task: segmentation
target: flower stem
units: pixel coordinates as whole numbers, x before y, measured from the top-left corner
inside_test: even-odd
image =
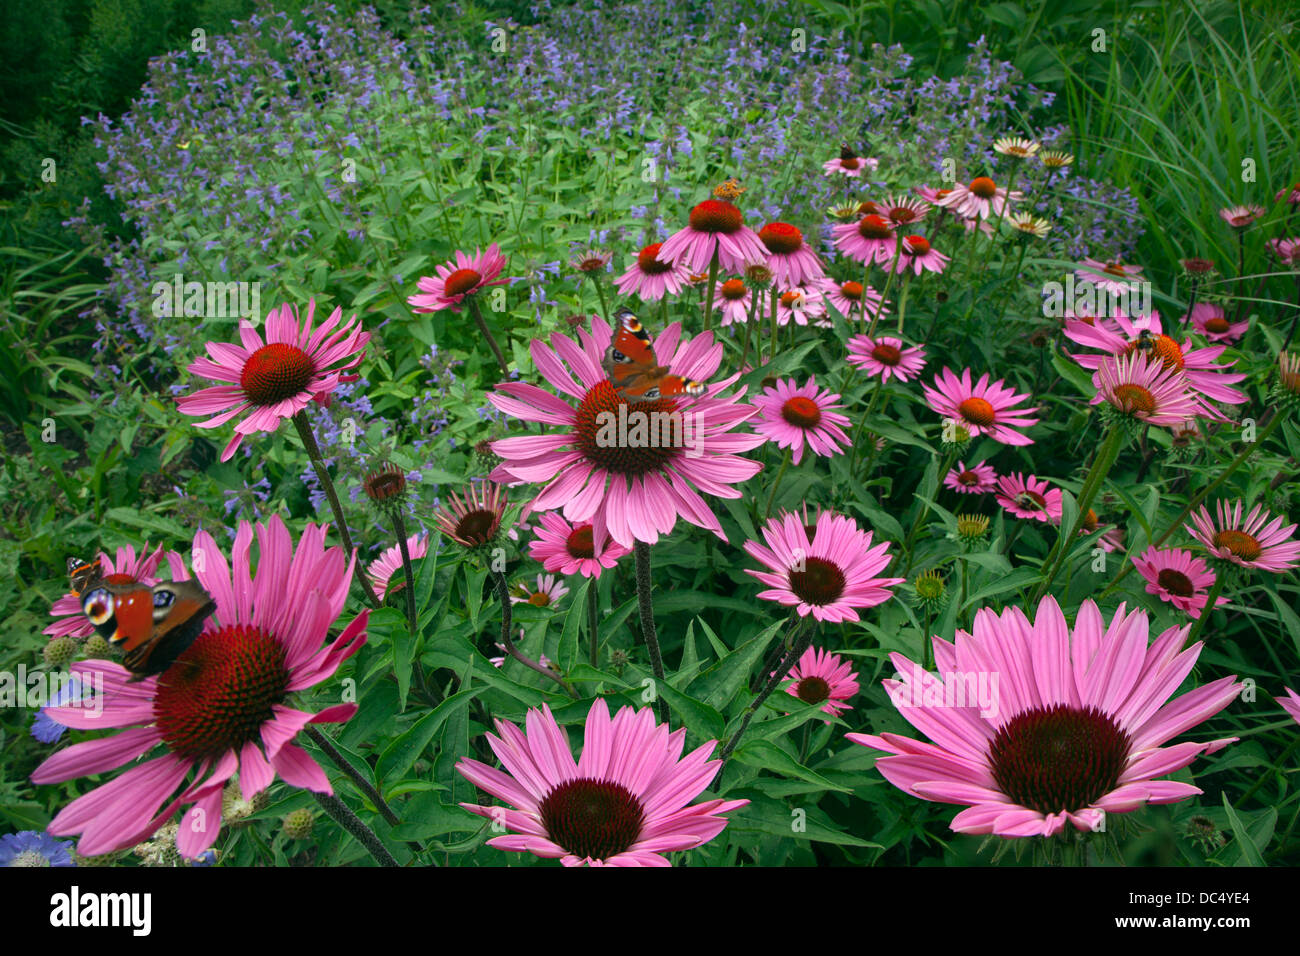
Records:
[[[1194,643],[1217,605],[1218,600],[1224,588],[1228,575],[1221,573],[1217,576],[1208,596],[1207,601],[1184,643],[1184,647],[1189,646]]]
[[[593,272],[591,275],[592,281],[596,288],[602,311],[602,316],[607,322],[611,321],[611,317],[606,299],[605,293],[600,279],[599,272]]]
[[[391,514],[394,524],[403,565],[405,582],[407,615],[410,633],[414,637],[417,630],[417,619],[415,602],[413,573],[407,540],[404,518],[399,507],[392,509]]]
[[[533,670],[557,683],[573,698],[578,698],[578,694],[559,674],[538,662],[531,659],[522,654],[515,645],[511,636],[512,618],[510,599],[506,579],[500,571],[491,570],[491,574],[499,600],[502,606],[502,620],[501,643],[505,648],[508,655]]]
[[[803,617],[796,623],[796,631],[791,637],[791,646],[781,658],[775,670],[769,677],[760,692],[751,703],[744,716],[741,725],[727,743],[719,756],[721,763],[716,779],[720,779],[727,761],[734,750],[757,712],[803,654],[811,643],[816,629]]]
[[[907,535],[904,546],[907,553],[907,564],[903,574],[904,578],[908,575],[914,562],[913,557],[913,542],[923,520],[929,514],[930,504],[925,501],[919,501],[917,514]],[[946,455],[937,476],[936,490],[942,488],[943,478],[951,468],[956,459],[959,452],[959,446],[953,445]]]
[[[313,796],[325,812],[364,847],[381,867],[399,867],[400,865],[371,829],[363,823],[343,801],[332,795],[313,792]]]
[[[475,296],[469,296],[470,310],[478,326],[480,332],[489,345],[494,354],[503,374],[508,376],[509,370],[507,361],[502,351],[482,315]]]
[[[326,754],[339,770],[349,777],[358,788],[375,807],[388,823],[395,826],[402,821],[386,802],[376,788],[361,774],[355,769],[333,744],[329,737],[317,728],[308,725],[304,730],[309,739]]]
[[[851,440],[851,444],[853,449],[850,461],[850,474],[855,474],[855,470],[861,438],[867,423],[875,409],[884,385],[884,380],[882,376],[877,382],[866,410],[860,420]]]
[[[335,522],[348,557],[352,558],[356,553],[338,497],[306,415],[305,410],[301,410],[293,415],[292,419],[319,481],[334,514]],[[355,575],[361,584],[367,599],[373,607],[378,608],[381,603],[373,589],[366,571],[358,562]]]
[[[902,284],[898,316],[897,334],[902,337],[904,328],[904,320],[908,295],[910,284],[910,273],[905,273]]]
[[[770,288],[768,293],[771,303],[771,324],[772,334],[769,358],[769,362],[775,359],[778,342],[779,331],[778,326],[778,307],[779,297],[777,293],[777,288],[774,283]]]
[[[650,545],[637,539],[634,543],[635,573],[640,621],[643,636],[646,642],[652,669],[656,680],[662,683],[666,683],[663,661],[657,636],[653,610],[650,553]],[[655,708],[660,722],[666,724],[668,720],[667,705],[662,696],[656,690],[655,699]]]
[[[588,626],[590,646],[589,661],[592,667],[598,669],[600,657],[599,650],[598,601],[598,589],[596,585],[597,579],[593,578],[589,580],[587,602]]]
[[[708,275],[708,286],[707,297],[703,305],[703,329],[709,332],[711,325],[711,316],[714,300],[714,294],[719,265],[719,253],[716,245],[710,263]]]
[[[784,458],[773,485],[768,501],[765,513],[765,520],[770,518],[775,499],[783,476],[791,460],[791,449],[787,448],[785,452]]]
[[[876,311],[873,317],[867,333],[868,338],[873,338],[880,318],[884,311],[888,295],[891,290],[896,273],[895,269],[901,253],[901,238],[895,236],[896,244],[894,257],[889,268],[884,289],[881,296],[880,306]],[[865,314],[866,289],[864,284],[863,298],[864,316]]]
[[[1067,535],[1058,539],[1043,562],[1045,566],[1052,561],[1051,569],[1036,591],[1031,603],[1035,604],[1046,594],[1065,561],[1073,543],[1082,528],[1091,504],[1118,455],[1125,437],[1122,426],[1117,422],[1110,427],[1091,469],[1085,479],[1078,501],[1078,511],[1073,527]]]

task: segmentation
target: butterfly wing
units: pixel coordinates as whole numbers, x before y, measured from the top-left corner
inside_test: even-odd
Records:
[[[67,565],[71,589],[73,594],[80,595],[103,578],[103,571],[99,556],[88,561],[77,557],[68,557]]]
[[[93,588],[83,596],[82,610],[101,636],[124,651],[123,665],[132,673],[131,683],[165,671],[201,632],[205,620],[217,607],[209,594],[192,581],[163,582],[152,587],[141,584],[122,586],[103,585]]]
[[[630,402],[648,401],[676,395],[701,395],[705,389],[705,384],[670,374],[668,368],[659,364],[653,348],[651,337],[632,311],[624,307],[616,313],[619,327],[606,353],[604,365],[610,381],[621,397]]]

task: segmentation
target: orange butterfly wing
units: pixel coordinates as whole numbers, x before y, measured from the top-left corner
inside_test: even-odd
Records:
[[[621,323],[606,353],[604,366],[611,383],[622,397],[631,402],[647,401],[684,394],[693,396],[702,395],[706,388],[703,383],[670,374],[668,367],[659,365],[649,334],[630,309],[622,308],[615,314]]]

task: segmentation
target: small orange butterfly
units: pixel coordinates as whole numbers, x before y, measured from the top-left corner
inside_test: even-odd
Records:
[[[659,364],[649,335],[632,311],[624,306],[616,314],[620,326],[606,354],[603,364],[611,382],[620,396],[631,402],[639,402],[680,395],[698,396],[703,394],[706,387],[704,383],[669,374],[669,368]]]

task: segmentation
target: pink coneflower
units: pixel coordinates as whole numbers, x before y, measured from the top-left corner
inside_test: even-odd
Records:
[[[440,531],[457,544],[470,549],[487,547],[496,540],[508,502],[504,488],[492,481],[471,484],[463,497],[454,491],[450,493],[449,500],[434,516],[433,523]]]
[[[535,589],[524,583],[518,583],[511,590],[511,603],[527,603],[537,607],[550,607],[556,605],[561,598],[569,592],[568,587],[553,574],[538,574]]]
[[[1209,570],[1204,560],[1183,549],[1161,549],[1153,545],[1131,560],[1146,582],[1146,591],[1186,612],[1194,619],[1199,617],[1208,600],[1208,592],[1216,582],[1216,575]],[[1227,598],[1218,598],[1217,605],[1228,604]]]
[[[1300,239],[1292,238],[1269,239],[1265,244],[1283,265],[1300,265]]]
[[[1013,516],[1058,525],[1062,516],[1062,491],[1048,486],[1047,482],[1035,476],[1016,472],[998,476],[996,498],[999,504]]]
[[[755,431],[776,443],[779,448],[793,448],[793,464],[799,465],[806,445],[816,455],[829,457],[842,452],[841,444],[847,447],[850,438],[842,428],[849,424],[849,418],[834,410],[844,408],[838,401],[841,395],[817,388],[815,376],[802,386],[797,386],[794,379],[778,380],[774,386],[770,386],[754,401],[761,413],[751,424]]]
[[[161,560],[165,557],[171,570],[171,578],[175,580],[185,576],[183,557],[174,551],[163,552],[161,546],[146,556],[147,544],[138,558],[134,548],[128,545],[117,549],[116,558],[102,551],[98,557],[103,582],[110,585],[128,585],[136,582],[151,586],[160,580],[154,575]],[[50,624],[43,632],[52,638],[70,635],[77,638],[89,637],[95,629],[83,612],[81,600],[76,594],[69,592],[55,601],[50,610],[50,614],[61,619]]]
[[[785,513],[767,522],[761,530],[767,546],[748,540],[743,550],[771,570],[763,571],[745,570],[770,588],[759,593],[758,597],[796,608],[801,617],[811,614],[818,621],[838,622],[860,620],[854,608],[869,608],[892,598],[892,588],[906,579],[874,577],[891,562],[887,541],[872,547],[872,531],[862,531],[852,518],[823,511],[812,526],[795,514]]]
[[[1289,187],[1285,187],[1275,194],[1275,201],[1280,201],[1285,200],[1289,204],[1295,206],[1300,204],[1300,181]]]
[[[1217,521],[1212,519],[1205,505],[1191,515],[1192,523],[1185,527],[1211,555],[1243,567],[1281,573],[1296,567],[1300,552],[1300,541],[1291,540],[1296,524],[1283,526],[1284,518],[1274,516],[1258,504],[1243,518],[1244,503],[1239,499],[1233,506],[1220,499],[1216,506]]]
[[[747,323],[753,300],[753,294],[742,279],[733,278],[720,283],[714,297],[713,308],[722,312],[720,325],[725,326],[735,323]]]
[[[866,335],[858,335],[849,339],[847,345],[848,363],[866,372],[868,376],[881,378],[882,383],[887,382],[892,378],[899,382],[905,382],[914,379],[925,365],[925,350],[920,347],[907,347],[900,339],[884,336],[873,339]]]
[[[557,513],[545,512],[540,516],[534,539],[529,546],[529,553],[533,559],[541,562],[547,571],[568,575],[577,573],[590,578],[598,578],[603,570],[613,568],[618,559],[627,555],[630,551],[612,540],[604,529],[601,514],[597,513],[595,523],[581,523],[574,526]]]
[[[1229,321],[1222,306],[1210,303],[1199,303],[1192,307],[1190,318],[1194,328],[1212,342],[1234,343],[1241,338],[1249,327],[1249,320],[1234,323]],[[1181,321],[1186,322],[1189,315],[1184,315]]]
[[[868,214],[856,223],[839,224],[832,227],[835,245],[838,249],[858,262],[867,265],[876,262],[888,265],[895,255],[896,241],[893,222],[877,214]]]
[[[1181,344],[1163,332],[1159,314],[1155,312],[1141,318],[1130,318],[1118,311],[1111,320],[1098,320],[1093,324],[1067,320],[1065,326],[1065,336],[1077,343],[1115,355],[1128,355],[1140,350],[1159,357],[1167,368],[1181,370],[1196,395],[1200,414],[1218,420],[1226,418],[1206,400],[1235,404],[1245,403],[1247,396],[1230,385],[1245,379],[1245,374],[1227,372],[1233,362],[1220,365],[1214,362],[1227,348],[1221,345],[1195,348],[1189,339]],[[1098,370],[1105,359],[1104,355],[1071,353],[1071,357],[1086,369]]]
[[[1287,686],[1284,690],[1287,696],[1276,698],[1276,702],[1298,723],[1300,723],[1300,695]]]
[[[534,385],[521,382],[502,383],[488,396],[496,407],[512,417],[559,427],[556,431],[500,439],[492,447],[504,460],[492,474],[494,481],[547,483],[529,505],[534,512],[562,508],[569,522],[592,522],[599,511],[612,539],[630,549],[637,540],[653,543],[672,530],[679,516],[724,538],[718,519],[696,489],[710,496],[740,498],[742,493],[732,487],[761,471],[761,463],[738,456],[766,441],[762,435],[735,433],[730,430],[758,412],[738,401],[740,395],[720,396],[738,376],[708,385],[703,395],[693,401],[669,397],[629,404],[612,386],[602,365],[613,335],[604,319],[593,319],[591,333],[578,329],[580,344],[559,333],[551,335],[551,345],[533,339],[530,352],[537,368],[557,390],[575,400],[577,407]],[[656,336],[654,346],[658,361],[682,377],[704,382],[714,375],[721,361],[724,346],[706,332],[683,344],[681,323],[673,323]],[[619,440],[616,427],[621,405],[628,424],[625,440]],[[657,431],[652,442],[644,424]]]
[[[709,199],[698,204],[691,210],[688,226],[675,233],[664,242],[657,257],[663,262],[681,263],[694,272],[707,272],[716,250],[721,268],[728,273],[743,273],[747,263],[765,261],[768,250],[755,232],[744,225],[741,210],[731,202],[720,199]]]
[[[977,177],[968,185],[958,184],[949,191],[947,195],[932,200],[936,204],[951,209],[966,219],[977,219],[985,220],[1002,215],[1009,202],[1020,202],[1023,198],[1023,192],[1015,191],[1009,194],[1005,188],[998,187],[990,177]]]
[[[546,705],[526,712],[526,733],[509,723],[496,719],[497,735],[486,735],[505,772],[465,757],[456,764],[459,773],[482,790],[514,807],[462,804],[468,811],[498,821],[514,834],[491,838],[487,844],[506,851],[529,852],[543,858],[560,858],[563,865],[668,866],[664,853],[695,848],[716,837],[726,826],[725,814],[746,805],[749,801],[716,799],[691,804],[708,786],[719,769],[719,761],[708,759],[718,742],[711,740],[681,759],[686,729],[669,732],[667,725],[657,724],[651,709],[622,708],[611,720],[605,699],[596,698],[585,721],[583,751],[575,763],[565,734]]]
[[[789,672],[790,681],[784,688],[787,693],[798,698],[808,704],[820,704],[823,712],[835,716],[851,708],[845,702],[859,692],[859,684],[849,662],[832,653],[810,646]]]
[[[368,567],[368,572],[378,598],[383,602],[391,581],[394,593],[405,587],[404,572],[395,583],[392,576],[403,571],[403,564],[401,550],[397,544],[385,550]],[[409,558],[413,562],[427,555],[429,539],[427,534],[412,534],[406,539]]]
[[[781,285],[799,285],[820,283],[825,276],[825,270],[818,256],[806,243],[800,230],[792,225],[781,222],[771,222],[760,229],[758,235],[769,254],[766,263],[773,273],[776,282]]]
[[[659,301],[666,293],[679,294],[689,280],[689,271],[685,264],[666,262],[658,259],[663,243],[656,243],[645,246],[640,252],[634,264],[614,282],[621,295],[637,294],[643,301]]]
[[[614,253],[594,250],[587,250],[574,257],[569,263],[570,268],[578,272],[588,274],[605,271]]]
[[[925,200],[906,196],[890,196],[876,209],[879,213],[887,218],[896,226],[905,226],[920,222],[925,218],[931,207],[931,203]]]
[[[870,286],[865,287],[866,306],[864,316],[864,288],[861,283],[854,281],[840,283],[828,278],[822,283],[821,288],[827,301],[847,319],[863,319],[890,314],[890,309],[882,308],[883,299],[880,293]]]
[[[777,291],[777,317],[779,326],[784,327],[792,321],[801,326],[807,326],[810,320],[822,319],[826,314],[824,295],[819,286],[796,286],[782,290],[775,285],[772,290]]]
[[[57,815],[48,830],[59,835],[82,834],[77,851],[86,857],[104,854],[140,843],[168,821],[182,804],[194,804],[181,821],[176,845],[182,856],[193,859],[213,844],[221,828],[222,795],[226,782],[237,774],[245,801],[266,789],[277,775],[293,786],[332,794],[329,778],[306,752],[291,741],[309,723],[347,721],[358,708],[353,703],[337,704],[314,714],[294,708],[293,694],[321,683],[365,643],[369,610],[361,611],[332,643],[322,646],[346,602],[354,566],[339,547],[324,548],[326,526],[307,524],[296,548],[282,520],[275,515],[265,524],[239,523],[230,565],[210,533],[201,530],[194,539],[195,577],[218,605],[201,633],[166,672],[134,683],[121,665],[98,659],[71,666],[86,684],[103,680],[102,714],[81,705],[47,708],[52,719],[77,729],[129,728],[121,733],[73,745],[51,756],[32,775],[33,783],[48,784],[108,772],[161,747],[166,751],[74,800]],[[248,559],[255,529],[260,555],[254,574]],[[193,780],[181,790],[192,770]]]
[[[1014,408],[1029,395],[1016,393],[1000,380],[990,382],[987,372],[972,386],[970,369],[964,369],[960,379],[946,366],[935,379],[933,387],[923,386],[926,400],[933,411],[960,424],[972,435],[986,434],[1000,442],[1011,445],[1029,445],[1034,441],[1014,429],[1031,427],[1039,419],[1026,417],[1038,407]]]
[[[928,239],[920,235],[908,235],[901,238],[901,248],[895,269],[896,273],[903,273],[911,269],[917,276],[923,271],[942,273],[950,259],[932,248]]]
[[[851,178],[857,178],[861,176],[864,170],[868,169],[874,172],[878,168],[879,159],[871,158],[862,158],[851,148],[846,144],[842,144],[839,156],[822,164],[826,176],[841,175]]]
[[[271,311],[266,320],[266,343],[247,320],[239,323],[240,345],[211,342],[204,343],[210,358],[197,359],[188,368],[193,373],[216,381],[238,383],[207,388],[177,399],[179,411],[188,415],[219,414],[195,425],[201,428],[215,428],[248,411],[248,415],[234,425],[235,434],[219,457],[222,462],[230,459],[245,436],[261,431],[271,432],[313,401],[323,401],[341,384],[354,379],[346,374],[362,361],[371,333],[363,332],[355,317],[336,329],[343,313],[339,307],[318,327],[313,329],[314,299],[309,302],[305,323],[300,326],[296,309],[287,303]]]
[[[510,282],[510,277],[499,277],[508,262],[494,242],[485,250],[476,249],[472,257],[459,250],[455,251],[455,261],[436,266],[434,277],[421,277],[417,283],[420,293],[407,298],[415,313],[429,313],[445,310],[460,311],[464,299],[486,288]]]
[[[1257,205],[1237,205],[1220,209],[1218,215],[1232,228],[1240,230],[1249,226],[1265,213],[1264,207]]]
[[[1231,675],[1191,691],[1169,703],[1169,697],[1192,670],[1203,644],[1181,649],[1190,625],[1166,630],[1148,647],[1148,617],[1121,605],[1107,625],[1093,600],[1083,602],[1072,630],[1053,597],[1043,598],[1033,622],[1018,608],[977,611],[972,634],[959,629],[952,643],[933,637],[937,673],[932,675],[898,653],[890,656],[901,678],[883,682],[900,714],[936,743],[890,734],[846,734],[853,742],[889,753],[874,765],[894,786],[923,799],[967,805],[949,824],[957,832],[1015,837],[1056,835],[1069,823],[1082,832],[1101,828],[1105,814],[1129,812],[1143,805],[1176,802],[1203,792],[1189,783],[1154,779],[1189,765],[1197,756],[1216,752],[1237,738],[1161,746],[1225,708],[1242,687]],[[992,673],[999,675],[991,707],[955,697],[953,683],[963,688]]]
[[[1127,294],[1136,282],[1141,282],[1143,267],[1116,262],[1104,262],[1086,257],[1080,264],[1080,268],[1075,271],[1075,275],[1078,280],[1088,282],[1098,288],[1117,295]]]
[[[1199,405],[1182,370],[1166,367],[1159,356],[1136,350],[1133,354],[1108,357],[1101,364],[1093,379],[1098,391],[1091,404],[1100,404],[1103,400],[1122,413],[1145,423],[1158,426],[1177,426],[1198,413]]]
[[[944,476],[944,486],[963,494],[982,494],[996,491],[998,476],[993,468],[985,463],[976,464],[969,467],[960,461]]]

